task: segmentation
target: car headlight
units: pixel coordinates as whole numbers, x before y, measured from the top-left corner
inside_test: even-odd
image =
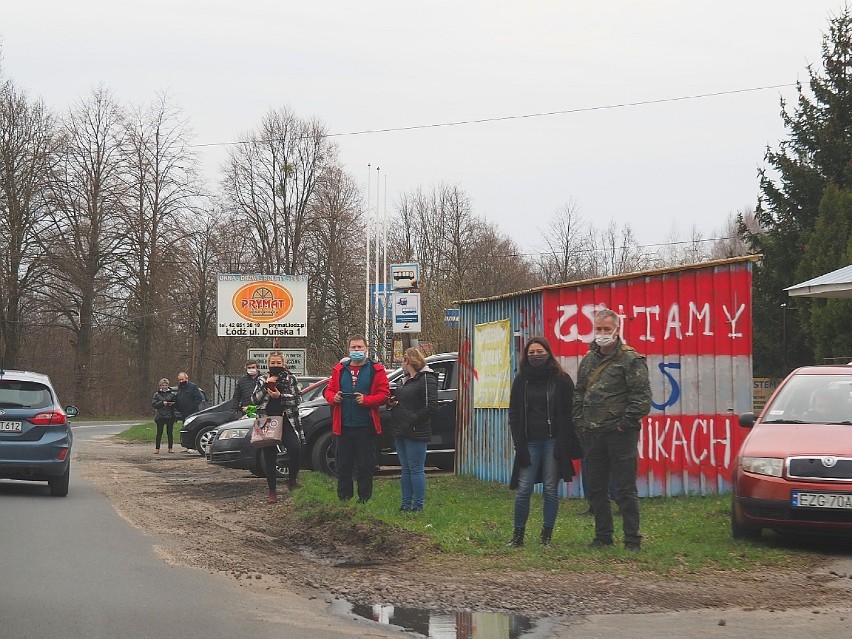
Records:
[[[750,457],[743,457],[742,462],[742,466],[745,471],[757,474],[778,477],[782,477],[782,472],[783,460],[778,458]]]
[[[314,412],[318,407],[318,406],[309,407],[308,406],[304,407],[299,407],[299,414],[300,418],[304,418],[308,416]]]
[[[186,426],[188,425],[195,420],[197,416],[195,415],[194,415],[185,419],[183,423],[185,427]]]
[[[237,439],[244,438],[248,433],[250,429],[248,428],[234,428],[222,430],[219,434],[218,439],[220,440],[233,439]]]

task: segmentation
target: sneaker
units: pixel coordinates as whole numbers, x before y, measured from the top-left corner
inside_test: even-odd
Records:
[[[624,547],[626,551],[633,552],[641,552],[641,544],[637,542],[625,542]]]
[[[403,505],[397,510],[400,512],[409,512],[413,509],[409,506]]]
[[[596,538],[591,541],[588,545],[589,548],[594,549],[601,549],[601,548],[613,546],[613,541],[606,541]]]
[[[276,491],[269,491],[267,495],[267,503],[269,504],[273,504],[277,503],[278,500]]]

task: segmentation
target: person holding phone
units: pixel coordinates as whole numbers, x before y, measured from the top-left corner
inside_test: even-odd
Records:
[[[159,388],[154,394],[152,400],[152,406],[156,409],[155,422],[157,430],[156,433],[155,454],[159,454],[160,450],[164,426],[167,434],[168,452],[173,454],[173,427],[176,419],[175,410],[176,395],[171,389],[169,380],[163,377],[159,382]]]
[[[389,383],[384,366],[369,359],[367,352],[367,341],[363,335],[354,335],[348,338],[349,356],[334,366],[330,379],[323,393],[325,399],[332,407],[332,431],[336,446],[337,493],[340,501],[349,501],[354,495],[353,474],[357,465],[357,491],[359,503],[365,503],[372,497],[374,468],[376,463],[375,448],[376,436],[382,432],[379,409],[389,398]]]
[[[268,355],[268,375],[258,377],[252,397],[252,403],[256,405],[258,418],[269,416],[281,416],[284,422],[282,443],[287,449],[289,457],[289,466],[288,489],[294,490],[300,487],[297,480],[300,466],[301,450],[301,428],[298,411],[301,395],[297,379],[284,365],[283,353],[273,352]],[[277,462],[278,446],[268,446],[260,449],[267,479],[267,503],[273,504],[277,502]]]

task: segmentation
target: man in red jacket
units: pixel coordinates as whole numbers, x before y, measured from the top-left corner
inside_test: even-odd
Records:
[[[362,335],[354,335],[348,338],[348,359],[344,359],[333,368],[330,380],[324,391],[324,397],[332,406],[332,430],[336,446],[337,493],[340,501],[349,501],[353,496],[353,469],[357,464],[357,490],[359,503],[365,503],[372,497],[374,467],[376,463],[375,452],[375,438],[382,432],[379,409],[389,397],[389,383],[384,366],[368,359],[366,338]]]

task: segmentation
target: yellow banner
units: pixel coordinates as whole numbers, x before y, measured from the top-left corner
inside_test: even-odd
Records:
[[[473,402],[474,408],[508,408],[511,383],[511,330],[510,319],[482,324],[474,326],[474,367],[476,374],[474,383]]]

